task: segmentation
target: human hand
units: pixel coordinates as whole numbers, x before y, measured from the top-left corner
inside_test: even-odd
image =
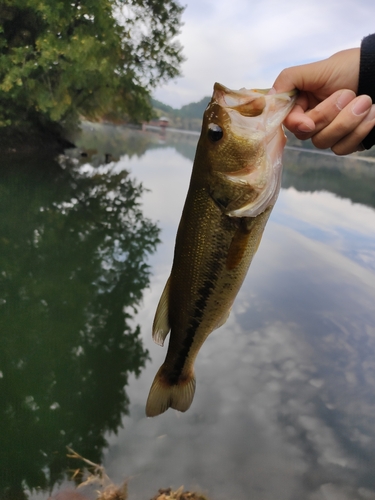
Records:
[[[333,152],[339,155],[344,155],[363,149],[361,143],[375,125],[375,108],[369,96],[363,95],[356,97],[358,87],[360,52],[359,48],[339,52],[325,60],[314,63],[288,68],[282,71],[272,87],[278,92],[290,91],[294,88],[301,90],[294,107],[283,123],[299,139],[304,140],[310,138],[315,146],[322,149],[331,148]]]

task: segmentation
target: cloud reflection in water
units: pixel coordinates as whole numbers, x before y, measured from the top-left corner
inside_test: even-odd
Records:
[[[163,486],[199,487],[215,499],[297,500],[375,499],[374,468],[375,464],[374,429],[375,401],[375,214],[374,210],[324,192],[305,193],[290,189],[282,191],[256,257],[226,325],[211,335],[200,352],[197,362],[197,392],[191,409],[183,415],[170,411],[161,417],[150,419],[144,418],[144,404],[154,372],[164,358],[165,350],[152,345],[149,332],[159,295],[170,266],[171,249],[161,246],[154,259],[155,269],[164,275],[154,275],[153,287],[145,296],[144,307],[139,317],[153,361],[141,377],[130,384],[131,416],[124,419],[124,430],[112,438],[106,464],[110,475],[120,481],[126,475],[133,475],[129,490],[142,498]],[[151,190],[150,196],[155,202],[166,185],[155,165],[149,168],[140,162],[132,169]],[[186,184],[177,181],[181,171],[175,166],[176,183],[169,179],[176,197],[180,184],[186,189]],[[169,218],[164,233],[166,246],[171,244],[172,228]],[[181,212],[170,209],[176,228]],[[158,161],[163,162],[163,151],[158,150]],[[173,152],[164,152],[169,163]],[[177,163],[182,160],[176,153],[173,160]],[[163,198],[163,212],[169,202]]]

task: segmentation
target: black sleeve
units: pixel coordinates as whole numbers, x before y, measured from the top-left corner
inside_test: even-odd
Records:
[[[359,82],[357,95],[367,94],[372,98],[373,103],[375,103],[375,33],[366,37],[362,41],[361,46],[360,61]],[[370,149],[375,143],[375,126],[362,142],[362,144],[366,149]]]

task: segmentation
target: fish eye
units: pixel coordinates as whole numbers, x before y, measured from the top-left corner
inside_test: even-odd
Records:
[[[223,136],[223,132],[222,128],[219,125],[212,123],[211,122],[208,126],[208,130],[207,135],[208,133],[208,137],[212,142],[216,142],[220,140]]]

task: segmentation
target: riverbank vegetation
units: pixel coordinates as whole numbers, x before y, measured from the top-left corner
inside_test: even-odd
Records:
[[[77,125],[82,117],[93,120],[106,116],[131,121],[147,120],[152,116],[151,93],[155,86],[179,75],[179,66],[183,59],[182,48],[175,38],[180,30],[183,7],[175,0],[0,0],[0,134],[2,138],[0,146],[20,144],[29,138],[42,143],[45,138],[48,143],[54,137],[59,140]]]

